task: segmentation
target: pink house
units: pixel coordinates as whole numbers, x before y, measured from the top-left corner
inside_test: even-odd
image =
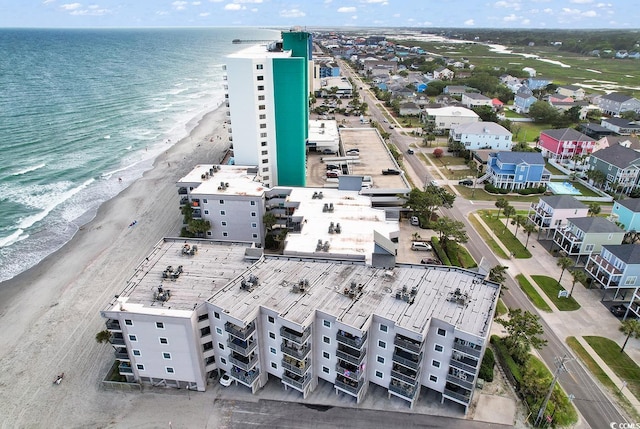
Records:
[[[594,139],[571,128],[558,129],[545,130],[541,132],[537,146],[542,149],[542,153],[544,157],[555,160],[561,163],[571,160],[576,155],[580,156],[587,155],[593,152],[596,142]]]
[[[496,98],[493,98],[491,102],[493,107],[495,111],[500,111],[503,109],[504,103],[500,100]]]

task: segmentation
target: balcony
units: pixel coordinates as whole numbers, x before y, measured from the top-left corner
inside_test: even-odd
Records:
[[[413,371],[402,366],[403,365],[394,364],[390,373],[391,377],[409,384],[414,386],[418,380],[419,370]]]
[[[458,393],[461,391],[456,391],[445,388],[443,394],[443,396],[450,398],[448,399],[453,399],[457,402],[459,402],[465,404],[465,405],[469,403],[471,398],[470,396],[470,392],[464,393]]]
[[[225,331],[234,336],[242,340],[246,340],[255,330],[255,323],[250,323],[246,328],[241,328],[234,324],[229,322],[225,323]]]
[[[355,382],[346,378],[338,376],[335,381],[334,386],[339,389],[357,397],[365,383],[364,381],[359,382]]]
[[[343,376],[352,380],[357,381],[362,377],[363,373],[359,369],[359,367],[346,362],[340,362],[336,364],[335,369],[337,373]]]
[[[131,365],[126,363],[120,363],[118,367],[118,368],[120,375],[127,374],[133,374],[133,371]]]
[[[404,383],[399,382],[392,380],[388,388],[389,392],[408,400],[412,401],[415,397],[418,390],[416,386],[411,386]]]
[[[356,337],[349,334],[341,330],[339,330],[336,336],[336,340],[340,343],[359,349],[365,344],[367,337],[366,331],[362,337]]]
[[[366,354],[366,348],[364,348],[358,353],[353,349],[339,345],[336,354],[337,358],[358,366],[361,364]]]
[[[303,392],[310,383],[312,377],[309,375],[305,377],[301,377],[292,374],[288,374],[285,372],[282,377],[282,382],[298,390]]]
[[[130,357],[129,356],[126,348],[119,348],[114,350],[114,355],[117,360],[125,360],[130,361]]]
[[[120,324],[118,320],[112,319],[107,319],[106,322],[106,326],[107,330],[112,331],[120,331],[122,330]]]
[[[257,364],[259,359],[257,355],[253,355],[249,357],[245,357],[234,353],[229,356],[229,362],[241,369],[247,371],[253,368]]]
[[[227,344],[230,349],[244,356],[248,356],[255,350],[257,346],[257,342],[252,340],[245,341],[235,337],[227,339]]]
[[[394,345],[395,345],[403,349],[416,354],[420,353],[422,347],[421,343],[414,340],[409,339],[400,335],[396,335],[394,339]]]
[[[251,387],[260,374],[258,369],[247,371],[241,369],[236,367],[232,367],[231,371],[229,373],[230,377],[249,387]]]
[[[412,369],[416,370],[419,368],[422,358],[422,352],[418,355],[412,354],[409,353],[396,347],[392,357],[393,361],[399,364]]]
[[[125,344],[125,340],[122,334],[116,333],[117,334],[113,334],[110,338],[110,343],[113,345],[119,345],[124,346]]]
[[[469,375],[461,374],[458,376],[451,374],[447,374],[446,379],[449,382],[462,387],[471,391],[474,387],[473,381],[474,377]]]
[[[188,194],[188,192],[187,188],[183,187],[180,187],[178,190],[178,194],[180,195],[184,195]]]
[[[476,360],[465,357],[461,357],[458,359],[452,358],[450,361],[450,366],[456,368],[460,369],[471,374],[475,375],[477,371],[478,361]]]
[[[303,345],[309,337],[311,333],[311,329],[307,328],[304,332],[300,333],[285,327],[281,327],[280,334],[282,337],[292,341],[299,345]]]
[[[285,354],[294,358],[298,360],[304,360],[308,355],[311,349],[309,345],[306,345],[302,347],[298,348],[292,345],[288,344],[281,344],[281,351]]]
[[[474,357],[479,358],[481,354],[481,350],[470,346],[461,344],[458,340],[455,340],[453,345],[453,349]]]
[[[310,361],[307,359],[300,361],[285,357],[281,362],[283,368],[290,372],[300,376],[303,376],[311,368]]]

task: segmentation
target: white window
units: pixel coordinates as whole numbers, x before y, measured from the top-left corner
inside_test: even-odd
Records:
[[[637,277],[638,276],[628,276],[625,281],[625,285],[634,285],[636,283]]]
[[[323,320],[323,325],[328,328],[332,327],[331,326],[331,322],[327,320]]]
[[[594,248],[594,244],[589,244],[585,245],[585,252],[592,252]]]
[[[257,223],[253,222],[252,224],[251,222],[251,227],[253,228],[257,228]]]
[[[258,234],[254,233],[252,234],[252,238],[257,239],[258,238]]]
[[[145,369],[143,364],[137,364],[136,366],[138,370],[142,371],[146,370]]]
[[[260,120],[265,120],[266,118],[266,114],[260,114],[259,117]]]
[[[203,199],[203,203],[208,203],[208,199]]]
[[[267,133],[260,133],[260,137],[262,138],[266,138],[267,137]]]
[[[383,324],[379,324],[381,325],[379,327],[380,331],[384,332],[388,332],[388,326]]]
[[[263,95],[259,95],[258,98],[259,101],[263,101],[265,100],[265,96]]]
[[[434,349],[437,352],[443,352],[443,346],[438,344],[435,344]]]
[[[264,80],[264,76],[260,75],[258,75],[257,78],[258,81],[262,81]]]
[[[437,330],[437,334],[440,336],[441,336],[445,337],[446,335],[446,330],[442,328],[438,328]]]
[[[209,214],[209,211],[208,210],[204,210],[204,214]]]
[[[227,362],[225,358],[221,357],[220,359],[220,363],[224,365],[226,365]]]
[[[227,213],[223,210],[221,210],[220,213],[221,216],[225,216],[226,214]]]
[[[274,322],[275,324],[275,318],[272,316],[268,316],[268,319],[269,323],[273,324]]]
[[[277,355],[277,351],[276,348],[272,347],[270,347],[270,353],[275,355],[276,353]]]
[[[254,200],[250,201],[250,205],[253,206],[257,205],[256,204],[256,201],[252,201]]]
[[[225,221],[221,221],[221,226],[225,227],[227,226],[227,222]]]
[[[170,360],[171,360],[171,354],[167,352],[163,352],[162,355],[163,353],[163,359]]]
[[[258,84],[257,89],[260,91],[264,90],[264,85],[259,85]]]
[[[223,205],[224,203],[225,205],[225,201],[223,200],[219,200],[219,204]]]
[[[251,212],[251,216],[254,217],[258,216],[257,215],[257,213],[255,212]]]
[[[136,342],[137,340],[137,339],[136,335],[131,335],[131,334],[128,336],[130,341],[132,342]]]
[[[324,351],[323,352],[323,358],[328,359],[330,359],[330,354],[328,352]]]
[[[174,372],[175,372],[173,367],[165,367],[166,371],[166,373],[170,374],[174,374]]]
[[[375,372],[375,376],[382,379],[383,377],[383,373],[380,371],[376,370]]]
[[[430,381],[436,383],[437,383],[438,379],[438,377],[433,375],[430,375],[429,378]]]
[[[378,347],[383,348],[381,349],[386,349],[386,342],[385,342],[381,340],[379,340],[378,343]]]
[[[140,350],[135,349],[133,350],[132,351],[134,356],[141,356],[141,354]]]
[[[322,369],[323,372],[327,374],[331,373],[330,372],[330,369],[327,367],[323,366]]]
[[[219,335],[223,335],[223,332],[221,328],[217,327],[215,329],[217,334]]]
[[[274,362],[270,362],[270,364],[273,369],[277,369],[278,367],[276,363]]]
[[[219,342],[218,345],[218,346],[220,350],[224,350],[225,348],[223,344]]]
[[[267,125],[263,123],[264,124],[260,124],[259,127],[259,128],[264,129],[268,128],[267,127]]]
[[[271,332],[269,332],[269,337],[272,339],[276,339],[276,337],[275,333]]]
[[[132,320],[128,319],[125,319],[125,325],[129,326],[133,326]]]
[[[436,360],[432,360],[432,366],[436,368],[440,368],[441,363],[440,362]]]
[[[167,338],[160,337],[159,340],[160,344],[168,344],[168,342]]]
[[[377,355],[376,358],[377,362],[383,364],[385,363],[385,358],[381,356]]]
[[[325,336],[323,336],[323,342],[327,344],[331,344],[331,339],[329,337]]]
[[[228,237],[228,232],[224,232],[222,233],[223,237]]]
[[[258,70],[262,70],[263,68],[263,64],[256,64],[256,69]]]

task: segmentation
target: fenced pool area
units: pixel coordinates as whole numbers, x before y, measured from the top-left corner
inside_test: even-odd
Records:
[[[549,182],[547,186],[549,190],[550,190],[556,195],[582,195],[580,191],[576,188],[574,186],[571,182],[565,182]]]

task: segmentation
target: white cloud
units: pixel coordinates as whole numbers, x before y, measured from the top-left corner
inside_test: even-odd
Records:
[[[174,1],[172,4],[173,8],[177,10],[185,10],[188,3],[187,1]]]
[[[473,19],[469,19],[465,21],[464,20],[464,24],[468,26],[472,26],[476,24],[475,23]]]
[[[570,3],[582,4],[586,4],[591,3],[594,1],[592,0],[570,0]]]
[[[521,6],[519,2],[515,1],[504,1],[502,0],[495,3],[494,2],[494,6],[500,8],[510,8],[516,10],[520,10]]]
[[[357,20],[358,18],[358,16],[356,15],[354,15],[352,16],[351,17],[352,20]]]
[[[43,3],[44,5],[49,4],[55,2],[55,0],[44,0]]]
[[[385,0],[361,0],[361,3],[384,3],[387,1]]]
[[[552,12],[554,11],[550,8],[546,8],[542,11],[544,12],[548,14],[554,13]]]
[[[503,21],[507,22],[511,22],[516,21],[520,18],[515,15],[516,14],[513,14],[503,17]]]
[[[209,0],[209,2],[214,3],[219,3],[223,1],[224,0]]]
[[[74,10],[79,8],[83,6],[79,3],[67,3],[69,4],[64,4],[59,7],[65,10]]]
[[[599,3],[595,6],[599,8],[611,7],[614,6],[610,3]]]
[[[191,4],[195,6],[197,6],[201,5],[201,1],[193,1]]]
[[[236,3],[240,4],[247,3],[252,3],[259,4],[263,2],[263,0],[233,0],[235,4]]]
[[[208,12],[203,12],[198,15],[201,17],[206,17],[210,15],[210,13]]]
[[[249,10],[252,11],[250,12],[256,13],[260,10],[257,8],[253,8]]]
[[[110,13],[112,12],[108,9],[100,9],[98,5],[98,7],[91,7],[91,5],[89,9],[78,9],[74,10],[69,14],[76,16],[102,16]]]
[[[337,9],[337,12],[342,13],[352,13],[356,12],[356,7],[341,7]]]
[[[306,16],[306,13],[298,9],[287,9],[279,11],[279,15],[282,17],[289,18],[298,18]]]
[[[521,22],[522,25],[528,25],[530,24],[530,20],[528,19],[523,19]]]
[[[157,15],[161,16],[168,15],[170,14],[166,11],[164,11],[160,10],[162,11],[157,11],[156,14]]]
[[[599,15],[594,11],[592,10],[588,11],[586,11],[582,13],[582,16],[589,17],[595,17]]]
[[[323,4],[324,2],[324,4],[328,4],[332,3],[332,0],[324,0]]]
[[[224,8],[224,10],[241,10],[245,9],[245,7],[239,4],[226,4]]]

